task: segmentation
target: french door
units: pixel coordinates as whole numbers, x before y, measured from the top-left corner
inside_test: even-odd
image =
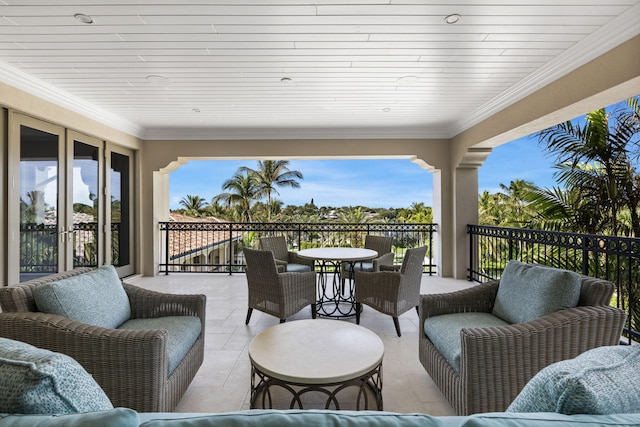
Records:
[[[119,186],[107,185],[107,181],[117,174],[118,184],[126,175],[126,181],[130,181],[130,163],[121,167],[122,161],[116,163],[117,173],[108,168],[113,162],[105,153],[105,142],[88,136],[20,114],[14,113],[12,117],[10,137],[9,171],[12,181],[9,187],[9,226],[11,230],[9,242],[9,274],[10,284],[80,267],[95,267],[115,261],[113,265],[130,265],[130,253],[119,249],[119,253],[124,253],[124,258],[114,257],[112,239],[118,239],[117,248],[124,244],[118,240],[123,239],[129,244],[131,233],[130,226],[131,222],[130,209],[126,213],[127,233],[113,233],[111,225],[114,198],[119,206],[130,205],[130,182],[124,194]],[[108,196],[112,201],[107,205]],[[109,189],[114,189],[116,196]]]
[[[107,143],[107,153],[105,157],[107,165],[107,192],[109,198],[106,211],[106,241],[110,242],[106,252],[107,262],[115,266],[120,277],[130,275],[134,273],[133,253],[134,249],[133,228],[133,209],[132,205],[133,183],[133,155],[132,151]]]

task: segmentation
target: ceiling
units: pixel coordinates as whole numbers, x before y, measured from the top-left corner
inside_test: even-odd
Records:
[[[250,1],[200,0],[171,1],[165,0],[0,0],[0,81],[35,94],[134,135],[150,139],[178,138],[395,137],[448,138],[640,33],[640,0],[536,0],[532,1],[476,0],[449,1],[443,0],[254,0]],[[457,23],[445,23],[447,15],[459,14]],[[85,14],[94,22],[82,23],[75,15]]]

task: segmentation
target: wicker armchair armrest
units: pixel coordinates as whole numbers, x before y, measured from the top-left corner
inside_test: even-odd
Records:
[[[278,267],[282,266],[286,268],[286,265],[289,263],[286,261],[278,259],[274,259],[276,264]]]
[[[288,254],[288,259],[290,263],[292,263],[310,266],[313,271],[314,268],[314,260],[309,258],[305,258],[298,256],[297,252],[293,251],[289,251]]]
[[[132,318],[148,318],[168,316],[196,316],[200,318],[204,327],[206,304],[206,296],[201,294],[171,294],[148,290],[131,284],[123,283],[123,286],[130,300]]]
[[[616,308],[607,306],[581,306],[562,310],[529,322],[499,327],[462,329],[461,334],[462,343],[461,352],[461,370],[460,375],[466,377],[467,395],[489,402],[499,403],[499,407],[506,408],[529,380],[544,367],[561,360],[572,358],[585,351],[596,347],[619,344],[620,335],[626,318],[626,313]],[[493,412],[497,407],[480,408]],[[473,407],[483,404],[479,400]],[[613,333],[604,331],[618,331]]]
[[[388,252],[374,259],[373,260],[373,271],[381,271],[382,267],[386,267],[390,266],[393,267],[394,255],[392,252]]]
[[[434,294],[425,294],[421,295],[420,310],[422,325],[426,318],[438,315],[465,312],[491,312],[493,307],[498,288],[499,281],[491,281],[465,289],[448,293]]]
[[[401,265],[388,265],[384,264],[379,266],[379,271],[386,271],[395,272],[399,272],[401,268]]]
[[[304,272],[287,272],[278,274],[278,279],[283,286],[284,291],[297,291],[302,287],[300,283],[312,283],[315,291],[316,272],[312,271],[306,271]]]
[[[360,300],[362,295],[372,296],[387,301],[396,301],[403,275],[399,273],[382,271],[383,272],[357,272],[355,277],[356,285],[355,289],[356,297],[356,301]]]
[[[131,351],[146,351],[146,345],[144,349],[136,346],[142,341],[148,341],[152,349],[156,343],[156,354],[166,353],[163,342],[167,337],[166,331],[160,330],[122,330],[105,328],[76,321],[63,316],[39,312],[21,312],[17,313],[0,313],[0,336],[26,342],[37,346],[41,345],[46,348],[56,347],[61,353],[70,354],[63,349],[77,349],[81,352],[91,351],[84,347],[90,342],[100,342],[103,347],[107,343],[116,343],[121,350],[131,344]],[[111,358],[114,354],[108,354],[105,358]]]

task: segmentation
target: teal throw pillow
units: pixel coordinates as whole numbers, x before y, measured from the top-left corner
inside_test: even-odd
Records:
[[[59,415],[26,415],[22,414],[4,415],[0,415],[0,427],[64,427],[139,427],[139,417],[137,412],[131,409],[125,408],[116,408],[111,410],[75,414]]]
[[[511,324],[528,322],[563,309],[575,307],[579,300],[581,288],[581,276],[574,272],[544,266],[527,264],[514,260],[510,260],[505,268],[501,277],[492,313],[496,316]]]
[[[565,414],[611,414],[640,413],[640,346],[609,346],[596,348],[583,353],[575,358],[555,363],[543,369],[531,379],[507,409],[507,412],[555,412]]]
[[[0,413],[23,414],[60,414],[106,410],[113,409],[111,402],[93,378],[79,363],[69,356],[32,346],[25,343],[0,337]]]
[[[86,273],[38,286],[33,291],[34,298],[39,311],[62,316],[91,325],[114,329],[129,319],[131,315],[130,302],[114,267],[109,264]]]

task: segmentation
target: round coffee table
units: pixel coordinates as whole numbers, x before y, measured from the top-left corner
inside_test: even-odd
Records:
[[[384,351],[382,340],[372,331],[354,324],[340,321],[323,319],[311,319],[287,322],[268,328],[253,339],[248,350],[251,363],[251,409],[259,408],[272,409],[274,402],[274,393],[276,388],[284,390],[289,409],[303,408],[303,397],[307,395],[317,404],[319,395],[325,409],[341,409],[340,398],[356,404],[354,409],[383,409],[382,390],[382,362]]]

